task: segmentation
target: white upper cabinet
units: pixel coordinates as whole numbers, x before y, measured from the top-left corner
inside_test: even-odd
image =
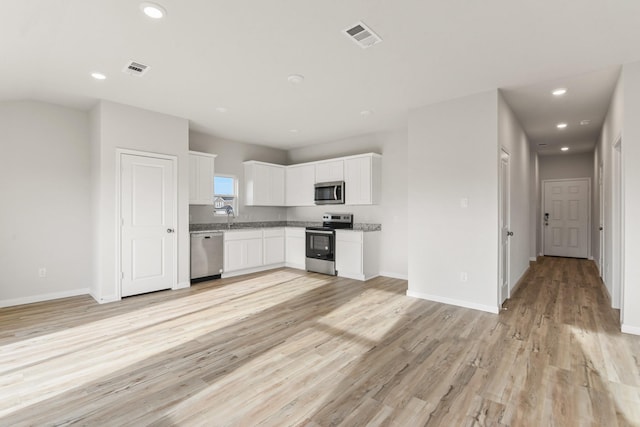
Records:
[[[285,166],[253,161],[246,161],[244,165],[245,191],[245,204],[248,206],[285,206]]]
[[[216,155],[191,151],[189,153],[189,205],[213,205],[214,193],[213,183],[214,177],[214,162]]]
[[[331,182],[344,180],[344,159],[336,159],[334,160],[323,161],[315,163],[315,183]]]
[[[350,205],[365,205],[378,204],[380,200],[381,180],[381,156],[376,154],[365,154],[367,155],[349,157],[344,160],[345,182],[345,204]]]
[[[305,164],[286,167],[286,206],[314,206],[315,164]]]

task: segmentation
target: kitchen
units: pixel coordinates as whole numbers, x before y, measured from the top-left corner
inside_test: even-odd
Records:
[[[343,211],[358,206],[373,207],[379,203],[382,174],[382,155],[368,153],[286,166],[252,160],[244,161],[241,176],[220,172],[224,165],[219,156],[205,153],[192,151],[190,155],[191,173],[190,185],[191,237],[191,282],[213,277],[225,277],[285,266],[361,280],[366,280],[379,275],[379,236],[382,224],[354,222],[354,215]],[[325,214],[313,221],[298,220],[289,216],[284,221],[282,211],[268,221],[264,215],[248,221],[244,209],[264,209],[270,207],[314,207],[340,209],[343,213]],[[228,205],[223,207],[222,194],[211,189],[215,169],[215,177],[230,180],[241,190],[225,191]],[[201,223],[193,222],[194,212],[205,220]],[[213,265],[208,259],[220,259],[220,265]],[[203,253],[203,246],[211,248],[208,254]],[[208,198],[194,195],[209,194]]]

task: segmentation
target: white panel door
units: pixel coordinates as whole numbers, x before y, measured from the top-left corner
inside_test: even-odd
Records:
[[[121,266],[122,270],[121,283],[121,296],[127,296],[170,288],[174,285],[177,260],[175,231],[176,215],[176,195],[174,185],[174,161],[167,159],[121,154]]]
[[[590,199],[588,179],[575,180],[544,181],[544,205],[543,209],[544,233],[544,255],[555,256],[583,258],[588,258],[589,213]]]

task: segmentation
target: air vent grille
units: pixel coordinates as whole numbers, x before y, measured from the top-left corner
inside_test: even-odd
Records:
[[[362,22],[360,21],[354,25],[344,30],[345,35],[353,41],[362,48],[368,48],[383,41],[380,36],[379,36],[371,29]]]
[[[141,76],[145,74],[150,68],[150,66],[142,64],[142,63],[130,60],[125,66],[122,71],[128,74],[137,76]]]

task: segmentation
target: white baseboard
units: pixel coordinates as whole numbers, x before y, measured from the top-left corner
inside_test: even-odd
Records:
[[[640,327],[635,326],[631,326],[623,324],[622,323],[621,330],[624,333],[636,335],[640,335]]]
[[[537,257],[531,257],[530,256],[529,261],[535,262],[537,261]]]
[[[594,257],[593,256],[589,256],[588,259],[593,261],[594,259]]]
[[[494,307],[465,301],[427,294],[410,290],[408,290],[406,294],[407,296],[442,303],[477,310],[497,314],[499,313],[499,309],[497,305]]]
[[[90,294],[89,288],[81,288],[72,290],[43,294],[27,297],[3,300],[0,300],[0,307],[8,307],[13,306],[33,303],[46,301],[76,296],[81,295],[86,295]]]
[[[189,288],[190,286],[190,282],[178,282],[176,286],[171,289],[174,290]]]
[[[526,276],[530,269],[530,267],[526,267],[522,273],[519,278],[509,292],[509,295],[512,296],[521,285],[524,281],[525,276]]]
[[[121,300],[121,298],[119,298],[114,295],[112,295],[105,297],[100,298],[96,295],[95,295],[91,292],[89,292],[89,294],[97,303],[102,304],[115,302]]]
[[[266,265],[253,268],[229,272],[224,272],[221,277],[226,278],[238,276],[253,273],[274,269],[278,268],[285,267],[285,263],[278,263],[276,264]]]
[[[408,280],[408,276],[409,275],[405,274],[390,272],[380,272],[380,276],[388,277],[398,279],[404,280]]]
[[[285,263],[285,267],[291,268],[295,269],[306,270],[306,266],[304,264],[290,263]]]

